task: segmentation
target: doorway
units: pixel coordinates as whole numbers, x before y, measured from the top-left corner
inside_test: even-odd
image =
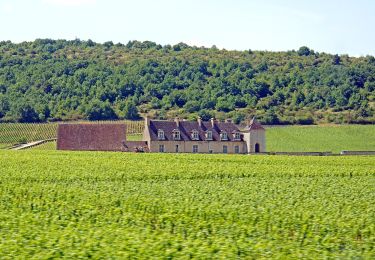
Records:
[[[259,153],[260,151],[260,147],[259,143],[256,143],[255,146],[255,153]]]

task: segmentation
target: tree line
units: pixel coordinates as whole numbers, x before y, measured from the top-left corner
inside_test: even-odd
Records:
[[[206,120],[212,117],[220,119],[231,118],[237,123],[243,122],[255,115],[265,124],[309,124],[323,122],[346,123],[375,123],[375,60],[374,56],[354,57],[316,52],[305,46],[295,50],[280,52],[254,51],[229,51],[224,49],[189,46],[183,43],[163,46],[150,41],[131,41],[126,44],[107,42],[100,44],[93,41],[38,39],[32,42],[13,43],[9,41],[0,41],[0,122],[39,122],[84,119],[95,120],[118,119],[139,119],[141,114],[149,114],[156,118],[166,119],[178,116],[192,119],[199,116]]]

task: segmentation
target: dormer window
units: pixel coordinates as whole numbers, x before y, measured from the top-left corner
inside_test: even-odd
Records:
[[[158,132],[158,140],[164,140],[165,139],[165,135],[163,130],[159,129]]]
[[[207,131],[206,134],[206,140],[212,140],[213,139],[212,135],[212,131]]]
[[[240,132],[236,132],[233,134],[234,140],[241,140],[241,136]]]
[[[180,131],[175,129],[175,131],[174,129],[172,133],[173,135],[173,140],[180,140],[181,138],[181,136]]]
[[[193,141],[194,140],[199,140],[199,132],[197,130],[193,130],[191,136]]]
[[[227,132],[223,131],[222,133],[221,131],[220,138],[222,140],[228,140],[228,137]]]

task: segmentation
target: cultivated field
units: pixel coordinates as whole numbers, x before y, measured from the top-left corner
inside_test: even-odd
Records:
[[[173,257],[190,258],[308,258],[312,259],[335,258],[375,259],[375,157],[295,157],[273,156],[146,154],[98,152],[18,151],[0,151],[0,196],[0,258],[43,259],[56,257],[79,258]]]

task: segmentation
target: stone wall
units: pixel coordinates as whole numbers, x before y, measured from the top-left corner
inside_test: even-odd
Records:
[[[178,153],[193,153],[193,146],[196,145],[198,146],[198,153],[223,153],[223,146],[227,146],[227,154],[235,154],[235,146],[239,146],[239,154],[247,154],[246,143],[242,141],[190,141],[186,142],[182,141],[151,141],[149,147],[151,152],[159,152],[159,146],[164,144],[164,152],[171,153],[176,153],[176,145],[178,145]]]
[[[259,146],[259,153],[265,153],[266,151],[266,144],[265,130],[260,129],[258,130],[250,130],[249,132],[245,132],[243,133],[244,137],[244,142],[245,140],[247,144],[246,148],[248,153],[255,153],[255,145],[258,144]]]
[[[343,155],[375,155],[375,151],[341,151],[340,154]]]
[[[333,155],[332,152],[270,152],[266,154],[275,155],[286,155],[303,156],[328,156]]]

